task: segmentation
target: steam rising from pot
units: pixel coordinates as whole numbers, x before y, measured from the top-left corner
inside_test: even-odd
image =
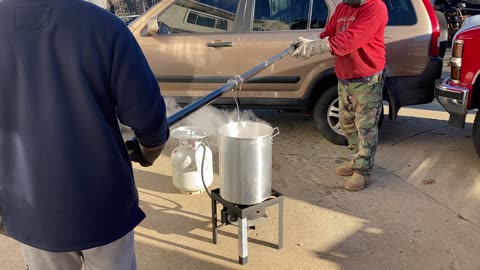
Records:
[[[222,110],[210,105],[204,107],[193,113],[177,124],[173,128],[183,126],[198,126],[209,130],[215,136],[219,128],[225,124],[232,122],[237,122],[239,117],[241,122],[246,121],[259,122],[269,124],[260,119],[250,110],[240,111],[240,118],[239,113],[236,108],[229,110]],[[174,98],[170,97],[165,97],[165,100],[167,112],[167,117],[179,111],[182,107],[178,105]],[[210,142],[215,142],[216,137]]]

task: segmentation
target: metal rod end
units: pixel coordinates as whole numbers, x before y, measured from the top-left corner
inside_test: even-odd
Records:
[[[239,257],[239,263],[242,265],[244,265],[248,263],[248,256],[243,258],[241,257]]]

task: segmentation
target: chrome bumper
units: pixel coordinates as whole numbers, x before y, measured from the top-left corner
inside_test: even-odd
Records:
[[[435,97],[438,101],[450,115],[449,124],[454,127],[460,128],[464,128],[466,116],[468,112],[468,101],[469,89],[463,87],[457,86],[453,86],[448,84],[449,78],[437,80],[435,84]]]

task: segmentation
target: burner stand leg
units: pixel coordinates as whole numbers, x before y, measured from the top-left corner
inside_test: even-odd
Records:
[[[279,213],[278,226],[278,249],[282,249],[283,247],[283,233],[284,217],[283,218],[284,211],[284,201],[282,196],[278,204]]]
[[[244,218],[239,218],[238,230],[239,234],[238,233],[239,253],[239,263],[243,265],[245,265],[248,261],[248,237],[247,233],[248,233],[247,219],[246,217]]]
[[[212,224],[213,242],[214,244],[218,244],[218,236],[217,211],[217,202],[212,196],[211,200],[212,204]]]

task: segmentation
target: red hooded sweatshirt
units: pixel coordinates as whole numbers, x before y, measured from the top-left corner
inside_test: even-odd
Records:
[[[364,4],[358,7],[354,7],[341,3],[337,7],[332,17],[329,21],[324,32],[319,35],[321,39],[328,37],[332,53],[336,56],[335,65],[337,77],[344,80],[367,77],[375,74],[383,70],[386,62],[385,56],[384,33],[388,20],[388,13],[385,4],[380,0],[367,0]]]

